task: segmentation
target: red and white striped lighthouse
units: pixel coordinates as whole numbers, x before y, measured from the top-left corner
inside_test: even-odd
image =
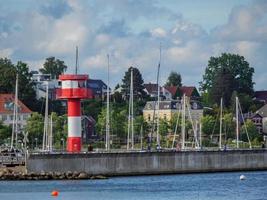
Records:
[[[81,127],[81,99],[85,99],[92,98],[92,91],[86,87],[86,82],[88,79],[88,75],[77,75],[68,74],[64,75],[59,75],[59,79],[61,82],[61,89],[57,89],[57,98],[60,99],[67,99],[68,113],[68,130],[67,147],[67,151],[70,152],[80,152],[81,150],[82,143],[81,132],[82,132]]]

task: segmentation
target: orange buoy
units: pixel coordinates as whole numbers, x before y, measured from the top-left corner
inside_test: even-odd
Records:
[[[53,190],[51,193],[51,196],[55,196],[55,197],[59,195],[59,192],[57,190]]]

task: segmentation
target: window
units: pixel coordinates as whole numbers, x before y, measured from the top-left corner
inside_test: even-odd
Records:
[[[167,118],[167,115],[165,113],[164,115],[164,120],[168,119]]]
[[[2,115],[2,121],[8,120],[7,119],[7,115]]]
[[[149,113],[148,115],[148,121],[152,120],[151,119],[151,117]]]

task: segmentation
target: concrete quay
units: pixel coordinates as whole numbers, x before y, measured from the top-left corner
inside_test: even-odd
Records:
[[[27,168],[28,172],[36,173],[47,172],[56,172],[65,173],[69,171],[74,172],[84,172],[90,175],[102,175],[109,176],[132,175],[164,174],[181,173],[221,172],[226,171],[237,171],[260,170],[267,170],[267,150],[262,149],[254,150],[238,150],[216,151],[175,151],[153,152],[130,152],[104,153],[54,154],[30,154],[27,161]]]

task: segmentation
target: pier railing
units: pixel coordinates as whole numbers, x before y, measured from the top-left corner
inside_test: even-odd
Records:
[[[0,153],[0,166],[11,166],[24,165],[25,163],[25,156],[22,154],[6,153]]]

